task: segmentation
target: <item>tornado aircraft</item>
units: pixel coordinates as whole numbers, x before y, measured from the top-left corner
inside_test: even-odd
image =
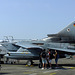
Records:
[[[49,34],[46,36],[48,37],[40,40],[36,40],[24,41],[20,41],[15,43],[11,43],[13,47],[14,46],[15,47],[16,51],[17,52],[9,52],[5,55],[7,58],[16,59],[24,60],[28,60],[27,64],[32,63],[32,60],[38,60],[39,58],[40,51],[43,49],[47,49],[45,50],[51,49],[52,51],[57,50],[59,53],[59,55],[62,59],[62,57],[66,57],[70,55],[74,55],[75,53],[75,21],[73,22],[66,27],[62,30],[56,34]],[[3,43],[5,44],[1,44],[5,47],[9,49],[9,50],[11,49],[13,49],[13,50],[15,49],[11,47],[10,49],[9,48],[8,46],[8,42],[7,44]]]

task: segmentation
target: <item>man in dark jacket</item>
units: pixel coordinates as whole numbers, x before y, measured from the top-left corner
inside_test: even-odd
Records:
[[[42,69],[46,68],[47,62],[46,58],[47,56],[46,51],[45,53],[45,49],[44,49],[41,54],[42,63],[43,65]]]

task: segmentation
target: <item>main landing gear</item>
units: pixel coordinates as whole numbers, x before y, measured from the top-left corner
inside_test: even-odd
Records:
[[[30,66],[33,65],[34,62],[32,60],[28,60],[26,63],[26,65]]]

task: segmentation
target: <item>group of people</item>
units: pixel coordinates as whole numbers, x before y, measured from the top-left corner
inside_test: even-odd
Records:
[[[58,62],[57,64],[59,56],[59,55],[57,51],[55,49],[54,53],[52,50],[49,49],[46,53],[45,49],[41,51],[40,56],[40,63],[42,66],[41,65],[42,69],[48,68],[47,65],[48,63],[49,65],[49,69],[53,68],[52,67],[52,66],[51,62],[54,57],[55,59],[56,67],[58,67]]]

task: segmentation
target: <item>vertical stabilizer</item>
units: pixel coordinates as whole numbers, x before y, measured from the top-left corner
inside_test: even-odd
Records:
[[[70,24],[65,28],[58,33],[58,36],[70,38],[71,40],[75,40],[75,21]]]

